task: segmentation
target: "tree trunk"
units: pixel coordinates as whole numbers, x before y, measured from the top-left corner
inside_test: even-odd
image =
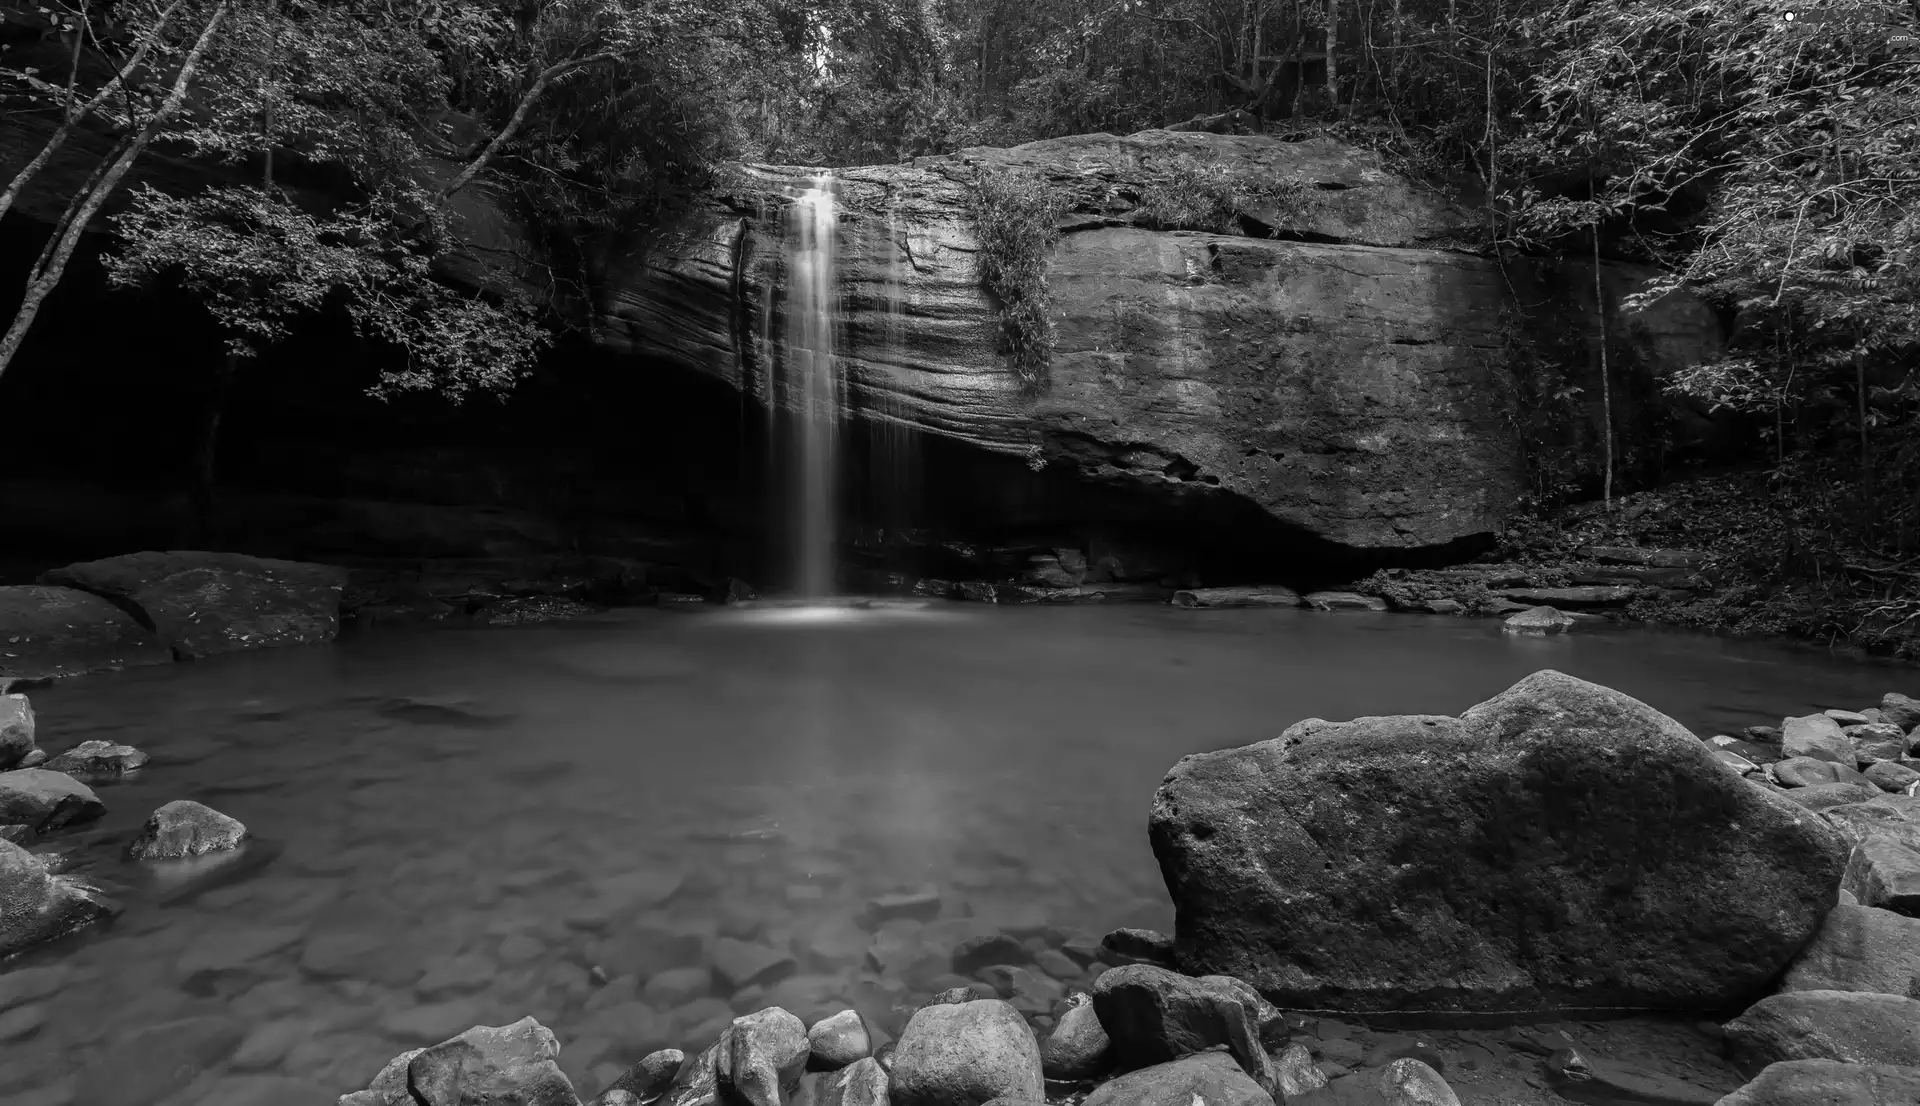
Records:
[[[210,13],[201,33],[175,77],[167,98],[132,139],[123,143],[117,158],[92,184],[76,206],[70,208],[72,217],[46,256],[45,264],[32,274],[12,324],[0,341],[0,376],[4,373],[19,349],[42,303],[64,274],[64,270],[90,222],[150,142],[158,128],[180,108],[200,62],[231,7],[224,0]]]
[[[1873,473],[1870,454],[1865,363],[1863,352],[1864,333],[1860,325],[1856,323],[1853,355],[1859,428],[1859,437],[1862,489],[1864,498],[1871,504],[1873,492]]]
[[[1325,37],[1326,71],[1326,88],[1330,114],[1337,117],[1339,113],[1338,80],[1336,57],[1338,14],[1339,0],[1326,0]]]
[[[1293,39],[1295,64],[1292,98],[1288,109],[1290,119],[1298,118],[1305,79],[1306,37],[1301,3],[1297,2],[1294,8],[1295,15]]]
[[[1603,414],[1603,503],[1609,511],[1612,506],[1612,492],[1614,472],[1614,433],[1611,402],[1610,375],[1607,350],[1606,311],[1600,265],[1599,245],[1600,237],[1600,221],[1597,210],[1593,227],[1593,275],[1596,298],[1596,312],[1601,393]]]
[[[1486,77],[1485,102],[1485,122],[1488,151],[1488,180],[1487,213],[1489,228],[1489,245],[1498,253],[1499,238],[1495,203],[1498,189],[1497,146],[1495,122],[1493,43],[1490,30],[1485,53]]]
[[[1402,21],[1403,0],[1392,0],[1392,18],[1390,30],[1390,47],[1392,51],[1392,60],[1388,70],[1391,80],[1391,86],[1386,95],[1390,101],[1399,93],[1399,74],[1401,69]]]
[[[239,359],[236,353],[226,352],[212,384],[201,435],[196,445],[193,479],[190,494],[194,543],[201,547],[209,547],[217,541],[216,524],[216,495],[218,438],[231,385]]]
[[[4,215],[17,200],[20,194],[66,142],[74,129],[123,86],[128,76],[141,66],[167,24],[185,0],[175,0],[157,18],[149,32],[143,36],[130,60],[86,103],[76,106],[70,100],[63,110],[62,122],[37,155],[16,174],[0,197],[0,217]]]
[[[523,125],[533,106],[555,78],[592,64],[629,57],[638,52],[637,48],[601,52],[556,63],[541,72],[521,98],[509,120],[481,151],[440,193],[443,199],[451,196],[466,186],[492,159]]]

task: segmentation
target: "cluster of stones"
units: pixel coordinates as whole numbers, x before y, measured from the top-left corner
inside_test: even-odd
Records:
[[[1196,1100],[1223,1106],[1351,1102],[1329,1091],[1329,1072],[1355,1080],[1331,1055],[1316,1065],[1320,1042],[1301,1031],[1312,1020],[1280,1012],[1242,980],[1223,976],[1191,977],[1143,957],[1170,958],[1171,941],[1147,930],[1120,930],[1108,935],[1097,951],[1118,968],[1095,962],[1091,991],[1075,991],[1057,1003],[1059,1018],[1027,1018],[1020,1006],[981,982],[940,992],[910,1016],[897,1042],[853,1008],[822,1017],[811,1026],[783,1007],[769,1007],[732,1019],[712,1045],[696,1053],[670,1048],[647,1055],[601,1089],[592,1106],[952,1106],[1039,1106],[1066,1098],[1102,1106],[1187,1106]],[[558,1066],[560,1044],[546,1027],[531,1018],[503,1027],[476,1027],[438,1045],[396,1055],[364,1090],[342,1096],[339,1106],[580,1106],[579,1093]],[[1359,1080],[1376,1106],[1444,1106],[1460,1102],[1435,1066],[1445,1064],[1431,1047],[1407,1036],[1371,1048],[1325,1049],[1367,1069]],[[951,959],[956,973],[988,961],[1030,956],[1011,936],[995,935],[964,942]]]
[[[1786,718],[1779,727],[1749,727],[1738,737],[1718,735],[1708,739],[1716,757],[1750,781],[1780,791],[1803,806],[1829,814],[1849,837],[1861,841],[1877,832],[1873,816],[1850,808],[1834,817],[1833,811],[1880,798],[1884,794],[1915,796],[1920,782],[1920,700],[1889,692],[1878,706],[1857,711],[1834,709],[1817,714]]]
[[[34,715],[28,696],[9,689],[0,692],[0,959],[119,913],[119,904],[85,881],[59,872],[57,863],[25,847],[74,824],[99,818],[107,808],[90,787],[122,780],[145,766],[149,757],[133,747],[91,739],[51,758],[37,746]],[[127,847],[128,855],[139,860],[164,861],[238,849],[248,835],[242,823],[193,801],[175,800],[156,809]]]
[[[905,591],[924,597],[1002,604],[1079,603],[1119,600],[1157,600],[1188,608],[1278,607],[1323,610],[1389,610],[1451,615],[1532,613],[1532,618],[1509,623],[1515,633],[1557,632],[1581,618],[1600,619],[1639,598],[1692,597],[1712,590],[1701,570],[1707,555],[1695,551],[1608,547],[1582,549],[1585,560],[1555,573],[1567,581],[1559,586],[1543,586],[1537,569],[1512,564],[1474,565],[1426,571],[1388,570],[1388,583],[1419,583],[1430,597],[1408,599],[1389,588],[1372,590],[1365,583],[1346,590],[1297,591],[1280,585],[1194,586],[1187,572],[1129,574],[1110,557],[1093,564],[1082,550],[1063,548],[1029,554],[1024,571],[1004,580],[955,581],[937,578],[912,579],[896,574],[878,574],[863,583],[882,590]],[[1464,594],[1484,588],[1483,600],[1475,607],[1443,592]],[[1542,608],[1558,616],[1550,623],[1542,623]]]
[[[1183,759],[1160,788],[1150,830],[1180,916],[1177,954],[1183,969],[1237,973],[1283,1009],[1336,1007],[1379,1014],[1480,1015],[1567,1008],[1746,1012],[1721,1027],[1729,1058],[1751,1081],[1721,1100],[1722,1106],[1865,1105],[1920,1099],[1920,799],[1871,784],[1777,786],[1733,755],[1759,743],[1699,738],[1643,703],[1556,672],[1540,672],[1461,715],[1303,721],[1272,742]],[[1822,749],[1831,768],[1852,770],[1867,749],[1895,764],[1911,750],[1920,702],[1892,693],[1873,711],[1788,719],[1778,732],[1781,754]],[[1630,1064],[1565,1047],[1547,1057],[1545,1074],[1558,1091],[1579,1101],[1666,1102]]]

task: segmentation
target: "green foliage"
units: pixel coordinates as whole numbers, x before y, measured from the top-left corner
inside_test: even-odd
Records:
[[[1495,333],[1498,351],[1490,368],[1502,396],[1503,413],[1519,451],[1528,481],[1530,505],[1553,506],[1575,497],[1596,469],[1578,431],[1586,416],[1585,389],[1572,379],[1569,360],[1545,355],[1527,329],[1525,320],[1514,310],[1505,312]]]
[[[1283,219],[1304,217],[1316,202],[1312,188],[1297,178],[1266,180],[1241,168],[1182,156],[1146,176],[1137,211],[1149,224],[1164,230],[1197,230],[1236,235],[1242,231],[1242,218],[1265,208],[1277,208],[1282,217],[1273,223],[1273,233],[1279,233]]]
[[[1595,544],[1700,550],[1710,554],[1705,572],[1713,591],[1698,597],[1650,597],[1637,600],[1626,611],[1631,617],[1704,629],[1804,637],[1920,660],[1920,574],[1911,563],[1889,555],[1878,531],[1894,520],[1913,528],[1920,482],[1909,482],[1905,497],[1865,501],[1846,473],[1819,455],[1799,452],[1772,471],[1697,476],[1622,497],[1611,512],[1592,502],[1517,517],[1510,522],[1497,555],[1542,572],[1584,559],[1579,551]],[[1907,478],[1920,477],[1920,465]]]
[[[1018,170],[981,169],[970,190],[970,211],[977,239],[976,267],[978,278],[999,302],[1002,346],[1022,384],[1030,390],[1042,387],[1054,344],[1045,271],[1051,249],[1059,237],[1058,224],[1067,209],[1067,200],[1040,175]]]
[[[364,208],[313,216],[258,188],[230,186],[176,199],[149,187],[136,192],[131,208],[114,220],[123,245],[107,258],[110,279],[116,286],[133,287],[170,279],[194,295],[229,335],[229,353],[248,358],[289,337],[294,321],[332,305],[343,308],[359,331],[390,343],[404,354],[403,366],[380,373],[375,395],[430,389],[457,403],[475,392],[502,394],[526,373],[549,337],[524,306],[511,300],[497,304],[455,291],[431,278],[429,257],[394,235],[392,218]]]

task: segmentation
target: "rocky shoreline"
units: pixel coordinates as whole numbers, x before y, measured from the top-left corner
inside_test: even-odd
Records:
[[[1893,692],[1863,711],[1831,711],[1703,740],[1642,702],[1545,670],[1460,715],[1301,721],[1272,741],[1182,759],[1159,789],[1148,830],[1178,916],[1176,937],[1124,928],[1099,939],[1046,926],[952,915],[935,886],[873,898],[862,919],[876,971],[911,964],[909,991],[863,998],[802,973],[794,952],[721,936],[705,951],[706,967],[666,967],[643,980],[594,968],[590,985],[712,1005],[684,1043],[604,1074],[593,1106],[1083,1103],[1408,1106],[1501,1101],[1786,1106],[1810,1101],[1889,1106],[1920,1086],[1920,800],[1917,754],[1920,701]],[[106,783],[146,769],[139,750],[93,740],[51,757],[38,749],[27,695],[0,698],[0,823],[1,956],[114,915],[118,905],[60,871],[59,836],[105,810],[83,778]],[[562,1042],[531,1017],[400,1054],[341,1106],[578,1106],[585,1092],[557,1063]],[[222,862],[251,848],[244,826],[194,802],[161,806],[126,850],[144,863]],[[1676,1019],[1662,1044],[1648,1044],[1632,1010]],[[0,1024],[33,1009],[0,1000]],[[0,975],[0,997],[13,981],[43,969]]]
[[[522,625],[594,616],[622,605],[692,608],[757,602],[756,589],[745,581],[607,558],[551,558],[522,562],[421,562],[410,567],[326,565],[222,553],[175,551],[137,553],[53,569],[30,585],[0,586],[0,691],[82,673],[195,659],[227,652],[331,640],[342,630],[401,625]],[[1510,560],[1427,569],[1387,568],[1341,588],[1303,591],[1276,584],[1204,586],[1197,574],[1163,551],[1017,545],[991,548],[948,542],[940,547],[948,568],[975,578],[848,568],[841,584],[858,595],[1010,605],[1067,605],[1144,602],[1190,609],[1263,608],[1378,611],[1502,618],[1511,633],[1556,634],[1589,622],[1667,621],[1696,624],[1692,612],[1721,603],[1718,556],[1704,551],[1629,545],[1584,545],[1541,563]]]

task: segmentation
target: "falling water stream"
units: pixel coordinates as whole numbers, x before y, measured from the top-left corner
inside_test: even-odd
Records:
[[[834,591],[834,546],[837,522],[837,442],[841,405],[840,365],[836,355],[836,215],[832,177],[821,174],[790,208],[787,237],[788,297],[779,370],[783,403],[793,414],[798,457],[790,479],[796,541],[796,587],[802,598],[822,598]]]

